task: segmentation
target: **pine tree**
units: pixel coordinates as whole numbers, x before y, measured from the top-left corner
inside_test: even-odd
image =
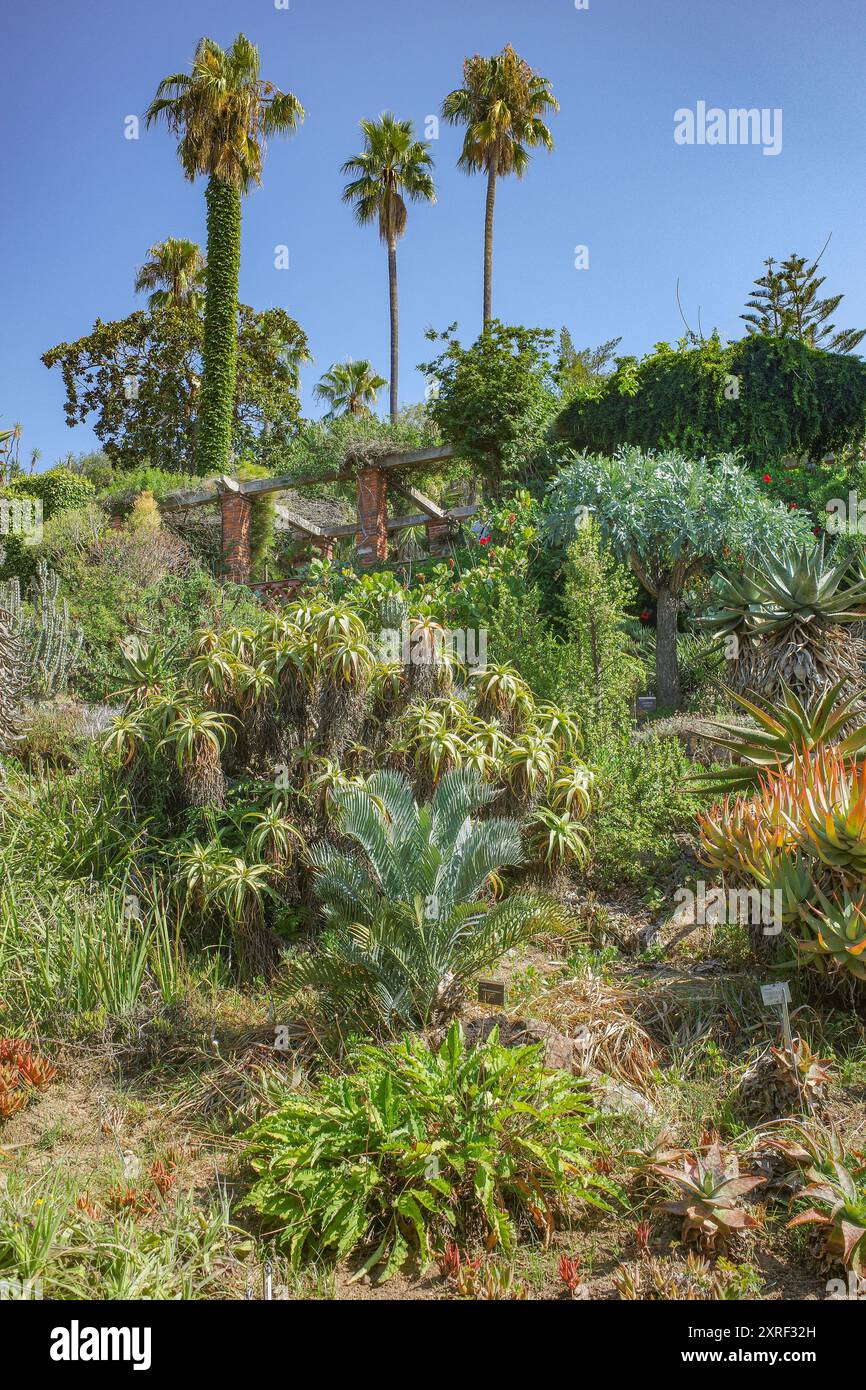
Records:
[[[844,296],[839,294],[822,300],[817,297],[826,277],[817,275],[818,260],[808,263],[805,257],[792,254],[777,266],[773,258],[765,260],[766,273],[755,280],[751,296],[741,317],[749,326],[749,332],[775,337],[792,337],[813,347],[840,353],[852,353],[866,336],[866,330],[836,330],[835,324],[829,321],[836,312]]]

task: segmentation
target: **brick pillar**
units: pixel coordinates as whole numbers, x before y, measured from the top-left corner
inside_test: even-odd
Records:
[[[316,540],[313,542],[314,548],[318,550],[319,556],[323,561],[331,561],[333,558],[334,545],[332,540],[328,539]]]
[[[446,550],[450,532],[450,528],[448,520],[431,519],[426,524],[426,535],[429,548],[432,554],[441,554]]]
[[[225,580],[237,583],[245,583],[250,579],[251,561],[251,549],[250,545],[252,512],[252,503],[249,497],[229,489],[220,492],[223,570]]]
[[[371,565],[388,557],[387,528],[387,485],[384,470],[374,467],[360,469],[357,476],[358,526],[356,537],[357,555],[362,565]]]

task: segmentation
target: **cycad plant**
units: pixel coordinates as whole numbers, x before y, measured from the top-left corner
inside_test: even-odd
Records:
[[[494,904],[487,893],[490,876],[521,861],[520,833],[515,821],[500,819],[473,820],[472,811],[492,799],[493,793],[470,768],[445,773],[431,801],[419,807],[405,778],[396,772],[374,772],[364,788],[334,792],[339,833],[359,847],[357,857],[322,842],[309,853],[327,930],[313,953],[298,958],[288,966],[291,984],[313,986],[329,996],[332,1008],[387,1029],[424,1026],[457,1010],[466,980],[532,934],[562,927],[562,909],[541,899],[515,893]]]
[[[398,415],[398,341],[397,242],[405,233],[407,222],[406,200],[435,202],[435,190],[431,172],[433,163],[427,143],[415,139],[411,120],[398,120],[392,113],[384,112],[378,121],[362,120],[360,124],[364,139],[364,150],[343,164],[342,173],[352,176],[343,193],[343,200],[354,205],[356,221],[361,225],[377,223],[380,239],[388,251],[391,345],[390,368],[390,412],[392,420]]]
[[[850,577],[850,559],[834,563],[825,557],[823,544],[814,548],[788,546],[775,555],[766,554],[740,572],[716,575],[714,606],[698,623],[716,636],[737,639],[737,652],[731,666],[731,685],[775,701],[782,698],[785,685],[807,705],[817,704],[829,687],[843,680],[847,694],[861,693],[866,644],[849,629],[866,618],[866,580]]]
[[[176,73],[162,80],[145,116],[148,125],[163,118],[173,134],[179,136],[178,154],[186,177],[192,182],[199,174],[207,176],[207,259],[201,407],[197,431],[196,470],[203,475],[226,474],[229,470],[234,415],[238,326],[238,281],[240,260],[241,196],[260,181],[265,143],[269,136],[293,131],[305,115],[296,97],[261,79],[258,49],[241,33],[226,50],[209,37],[201,38],[194,57],[191,74]]]

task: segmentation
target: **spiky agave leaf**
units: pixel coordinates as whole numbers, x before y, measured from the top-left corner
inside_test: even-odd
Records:
[[[818,747],[834,744],[843,755],[858,756],[866,754],[866,723],[845,733],[853,717],[863,712],[858,695],[839,701],[847,682],[844,678],[831,685],[814,707],[808,708],[783,681],[781,703],[764,707],[728,688],[727,694],[753,718],[758,727],[753,728],[739,721],[717,720],[713,722],[728,736],[712,735],[712,743],[728,748],[738,763],[718,770],[695,772],[691,782],[708,790],[721,791],[742,790],[756,785],[763,771],[790,767],[796,753],[808,752]]]

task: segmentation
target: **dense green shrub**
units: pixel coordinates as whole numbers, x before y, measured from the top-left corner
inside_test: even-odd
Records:
[[[354,1054],[352,1069],[340,1077],[326,1077],[314,1093],[285,1095],[277,1110],[247,1132],[247,1156],[258,1177],[246,1202],[266,1217],[295,1266],[320,1250],[340,1259],[364,1252],[360,1274],[381,1265],[383,1281],[399,1270],[413,1251],[425,1263],[449,1239],[512,1250],[521,1231],[546,1241],[555,1223],[577,1198],[601,1207],[606,1184],[589,1167],[588,1098],[584,1083],[562,1072],[544,1072],[540,1047],[503,1048],[495,1031],[484,1044],[469,1049],[456,1022],[437,1051],[413,1036],[389,1050],[363,1045]]]
[[[866,434],[866,363],[855,356],[823,352],[793,338],[769,338],[754,334],[725,348],[716,335],[697,345],[660,343],[642,359],[623,357],[612,375],[577,392],[557,421],[557,432],[577,448],[611,454],[624,445],[711,455],[741,450],[751,467],[764,471],[789,455],[821,460],[827,453],[856,449]]]
[[[47,520],[67,508],[82,506],[95,496],[93,484],[85,477],[64,467],[58,467],[46,472],[16,479],[9,483],[4,490],[5,495],[11,497],[29,497],[41,499],[43,506],[43,520]]]
[[[428,407],[445,440],[467,459],[489,490],[495,493],[530,481],[533,475],[546,479],[554,465],[544,446],[558,401],[552,358],[553,332],[506,325],[494,318],[469,348],[463,348],[456,336],[456,323],[439,336],[433,331],[426,336],[445,345],[436,359],[419,367],[436,386]]]
[[[677,855],[675,833],[692,831],[699,798],[684,789],[694,767],[678,739],[649,736],[633,742],[624,730],[619,736],[611,736],[593,749],[592,763],[597,779],[597,811],[590,824],[591,857],[588,874],[604,889],[619,889],[625,884],[638,888],[666,870]]]
[[[67,509],[83,507],[94,497],[94,488],[88,479],[64,467],[58,467],[44,473],[16,478],[2,489],[2,496],[8,498],[31,498],[41,500],[43,512],[43,523],[52,519]],[[38,555],[38,546],[26,543],[20,535],[10,535],[2,538],[2,552],[0,556],[0,578],[16,578],[23,582],[29,580],[35,572]]]

